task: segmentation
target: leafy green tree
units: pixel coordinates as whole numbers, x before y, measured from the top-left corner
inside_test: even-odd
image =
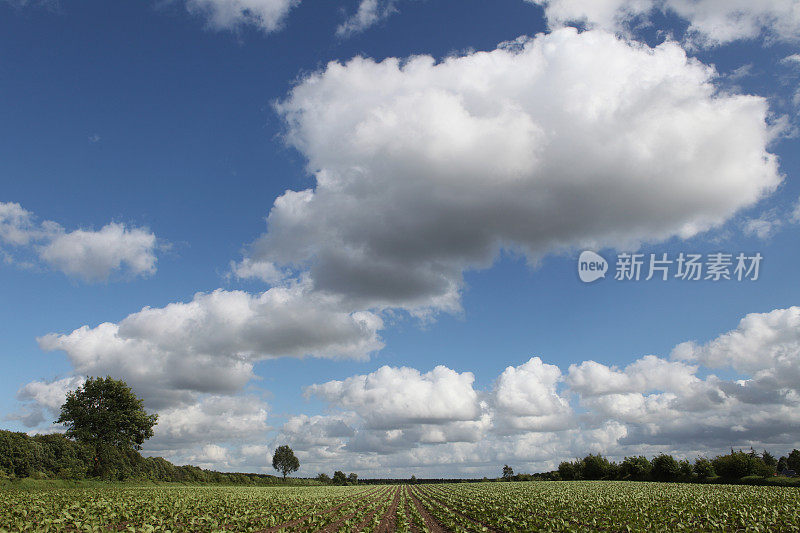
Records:
[[[410,479],[410,483],[412,484],[416,484],[417,480],[416,476],[412,474],[412,475]]]
[[[623,461],[620,465],[620,477],[623,479],[628,479],[641,481],[649,479],[652,468],[650,461],[645,456],[638,456],[634,457],[625,457]]]
[[[787,464],[788,468],[796,472],[800,472],[800,450],[794,449],[788,454],[787,460]]]
[[[143,400],[138,398],[124,381],[112,379],[111,377],[101,378],[90,377],[81,387],[68,393],[67,398],[61,409],[60,415],[56,423],[62,423],[67,427],[66,436],[80,442],[98,446],[141,449],[143,442],[153,436],[153,426],[157,423],[158,415],[146,413],[143,407]]]
[[[514,475],[514,473],[513,468],[506,464],[503,468],[502,471],[502,479],[506,481],[510,481]]]
[[[731,454],[715,457],[712,462],[714,469],[718,475],[726,479],[732,480],[736,480],[746,476],[755,474],[755,462],[750,455],[742,451],[735,451],[731,450]]]
[[[651,475],[655,480],[662,481],[674,481],[680,476],[680,465],[671,455],[665,454],[661,454],[653,458]]]
[[[776,469],[778,473],[782,472],[784,470],[788,469],[788,461],[787,457],[783,456],[778,460],[778,461]]]
[[[693,472],[693,467],[691,462],[687,458],[682,460],[678,461],[680,478],[685,481],[691,480]]]
[[[558,471],[560,476],[562,480],[574,480],[580,478],[580,472],[578,463],[576,462],[563,461],[559,464]]]
[[[763,451],[761,458],[765,465],[772,467],[776,467],[778,462],[776,458],[770,453],[766,450]]]
[[[608,459],[599,454],[596,455],[590,454],[581,460],[580,470],[583,478],[589,480],[597,480],[605,478],[609,473],[611,466]]]
[[[693,468],[694,473],[700,480],[704,479],[714,477],[716,474],[713,466],[711,461],[704,457],[698,457],[695,461]]]
[[[335,472],[332,479],[334,485],[346,485],[347,483],[347,478],[343,471],[335,471]]]
[[[282,473],[284,481],[288,474],[297,471],[300,466],[299,460],[297,458],[294,454],[292,449],[287,445],[282,445],[275,450],[272,461],[273,468]]]
[[[353,485],[356,485],[358,481],[358,477],[357,474],[353,473],[350,473],[347,478],[349,483]]]
[[[331,482],[331,478],[325,473],[319,473],[316,479],[320,482],[324,484],[330,484]]]

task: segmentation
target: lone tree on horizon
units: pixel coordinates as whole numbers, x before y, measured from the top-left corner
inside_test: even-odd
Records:
[[[81,387],[68,393],[56,423],[61,423],[67,426],[66,437],[98,447],[103,446],[111,446],[119,448],[131,448],[139,450],[145,440],[153,436],[153,426],[157,424],[158,414],[147,414],[143,407],[143,400],[138,398],[124,381],[106,377],[89,377]]]
[[[285,481],[287,474],[298,470],[300,466],[299,461],[294,454],[292,449],[287,445],[282,445],[275,450],[272,461],[273,468],[281,472]]]

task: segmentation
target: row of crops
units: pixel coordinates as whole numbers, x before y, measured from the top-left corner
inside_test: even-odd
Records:
[[[503,531],[591,531],[800,531],[800,489],[788,488],[718,485],[585,481],[569,482],[509,483],[425,486],[417,490],[421,501],[446,529],[456,531],[498,530]]]
[[[402,532],[479,531],[800,531],[800,488],[586,481],[582,482],[534,482],[364,487],[115,487],[99,489],[22,489],[0,488],[0,531],[295,531],[302,532],[325,531]]]

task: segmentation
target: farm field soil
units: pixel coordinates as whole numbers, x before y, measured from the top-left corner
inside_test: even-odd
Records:
[[[0,488],[0,531],[116,531],[147,532],[156,531],[335,532],[340,531],[387,532],[604,531],[800,531],[800,488],[589,481],[571,482],[470,483],[433,485],[322,487],[126,486],[91,489],[81,488],[20,489],[7,486]]]

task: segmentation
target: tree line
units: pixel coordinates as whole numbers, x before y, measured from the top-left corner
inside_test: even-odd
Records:
[[[323,484],[332,485],[358,485],[358,476],[354,472],[347,475],[342,471],[334,471],[333,478],[325,473],[320,473],[315,479]]]
[[[753,483],[800,484],[800,480],[787,478],[796,476],[800,469],[800,450],[795,449],[779,459],[766,450],[759,454],[752,448],[748,451],[730,449],[730,453],[711,458],[699,457],[692,462],[686,459],[677,459],[668,454],[661,454],[649,459],[643,455],[626,457],[619,463],[610,460],[600,454],[591,454],[573,461],[561,461],[557,470],[539,474],[527,474],[515,475],[512,467],[504,465],[501,479],[508,481],[518,481],[538,479],[551,480],[621,480],[675,482],[736,482]]]
[[[151,437],[158,418],[157,414],[148,414],[143,407],[143,403],[124,382],[110,378],[91,377],[78,389],[69,392],[56,421],[66,427],[65,434],[36,435],[0,430],[0,479],[35,478],[127,480],[146,480],[164,482],[255,484],[276,484],[279,480],[276,476],[250,473],[224,473],[189,465],[177,466],[160,457],[144,457],[138,452],[145,440]],[[275,452],[272,466],[283,474],[284,483],[288,474],[299,469],[299,462],[288,446],[281,446]]]
[[[203,469],[192,465],[178,466],[160,457],[143,457],[137,450],[107,445],[90,445],[71,440],[61,434],[41,435],[30,436],[24,433],[0,430],[0,479],[16,479],[23,478],[76,480],[94,478],[112,481],[131,480],[166,482],[268,485],[281,483],[281,479],[273,475],[249,473],[226,473]]]

